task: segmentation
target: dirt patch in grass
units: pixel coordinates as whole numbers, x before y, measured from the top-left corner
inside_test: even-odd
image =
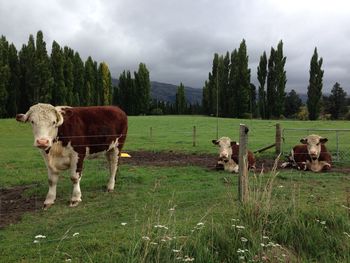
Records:
[[[42,203],[43,203],[43,199],[38,198],[34,196],[30,197],[23,196],[23,192],[27,189],[34,187],[34,185],[30,185],[28,186],[19,186],[11,188],[4,189],[0,189],[0,229],[11,224],[13,224],[21,220],[22,217],[25,212],[33,212],[37,210],[41,209]]]

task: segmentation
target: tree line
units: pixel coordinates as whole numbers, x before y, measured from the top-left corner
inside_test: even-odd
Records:
[[[243,39],[238,49],[234,49],[231,53],[227,51],[225,55],[214,54],[212,69],[204,85],[203,90],[202,105],[204,114],[225,117],[275,119],[287,117],[288,118],[297,118],[314,120],[322,116],[333,119],[344,118],[348,112],[349,101],[346,93],[339,83],[336,83],[332,89],[330,97],[322,94],[323,82],[323,71],[322,67],[323,59],[318,57],[317,49],[316,47],[310,62],[310,73],[309,84],[307,90],[307,101],[305,106],[295,90],[291,90],[288,94],[285,90],[287,81],[285,66],[287,58],[283,55],[283,44],[282,40],[278,43],[276,48],[272,47],[268,58],[265,51],[260,57],[257,69],[258,90],[251,82],[251,71],[248,67],[248,59],[246,41]],[[346,118],[350,118],[349,113]]]

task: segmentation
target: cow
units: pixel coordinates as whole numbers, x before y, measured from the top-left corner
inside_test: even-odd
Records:
[[[219,146],[219,158],[215,167],[219,170],[223,170],[231,172],[238,173],[239,169],[239,144],[234,141],[233,141],[228,137],[221,137],[220,139],[216,140],[212,140],[212,144]],[[255,169],[255,160],[254,156],[252,152],[248,150],[248,169]]]
[[[297,145],[293,147],[289,156],[287,162],[282,163],[281,168],[291,167],[296,168],[300,170],[309,170],[315,172],[330,170],[332,165],[332,157],[324,144],[329,140],[326,138],[324,138],[318,135],[313,134],[299,140],[302,144]]]
[[[16,114],[16,120],[20,122],[27,122],[31,123],[34,137],[34,146],[39,149],[44,159],[48,172],[48,179],[49,189],[44,202],[44,209],[48,208],[54,204],[56,197],[56,189],[59,172],[70,169],[70,178],[73,184],[73,190],[70,202],[71,207],[77,206],[82,201],[81,197],[80,182],[82,176],[83,164],[84,158],[91,154],[105,152],[106,157],[109,165],[109,180],[107,186],[107,191],[113,191],[115,186],[115,179],[118,166],[118,162],[126,137],[128,126],[126,114],[120,108],[113,106],[76,107],[60,106],[55,107],[49,104],[40,103],[32,106],[25,114]]]

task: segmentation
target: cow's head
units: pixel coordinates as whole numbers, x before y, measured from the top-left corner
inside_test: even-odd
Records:
[[[312,160],[316,160],[319,158],[321,151],[321,144],[323,144],[327,142],[329,140],[326,138],[324,138],[318,135],[314,135],[314,134],[301,139],[300,142],[307,145],[308,152]]]
[[[34,137],[34,146],[45,150],[51,147],[54,139],[57,137],[58,127],[63,124],[63,118],[60,107],[55,107],[49,104],[44,104],[41,103],[31,106],[27,113],[23,114],[16,114],[16,120],[20,122],[30,122],[32,126],[32,129]]]
[[[228,137],[221,137],[220,139],[216,140],[212,140],[212,143],[218,146],[219,146],[219,160],[223,162],[227,162],[231,159],[232,153],[232,145],[234,145],[237,143],[234,141],[230,141],[232,140]]]

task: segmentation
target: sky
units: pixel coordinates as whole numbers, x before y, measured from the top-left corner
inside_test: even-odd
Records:
[[[62,46],[68,46],[78,52],[84,61],[88,56],[99,62],[105,61],[109,66],[112,76],[116,78],[125,70],[136,71],[140,62],[145,63],[150,72],[150,80],[179,85],[181,81],[186,86],[202,88],[211,70],[214,53],[224,54],[238,48],[242,38],[246,40],[252,83],[258,85],[256,72],[260,57],[265,50],[269,56],[271,47],[277,47],[278,42],[282,39],[284,54],[287,58],[285,69],[287,73],[286,91],[294,89],[301,93],[306,93],[309,77],[310,60],[316,46],[319,56],[323,58],[324,80],[323,92],[329,92],[336,81],[350,95],[350,2],[346,0],[334,0],[330,1],[318,0],[48,0],[0,0],[0,34],[4,36],[19,49],[27,42],[30,34],[36,35],[37,30],[42,30],[49,53],[53,40],[57,41]]]

